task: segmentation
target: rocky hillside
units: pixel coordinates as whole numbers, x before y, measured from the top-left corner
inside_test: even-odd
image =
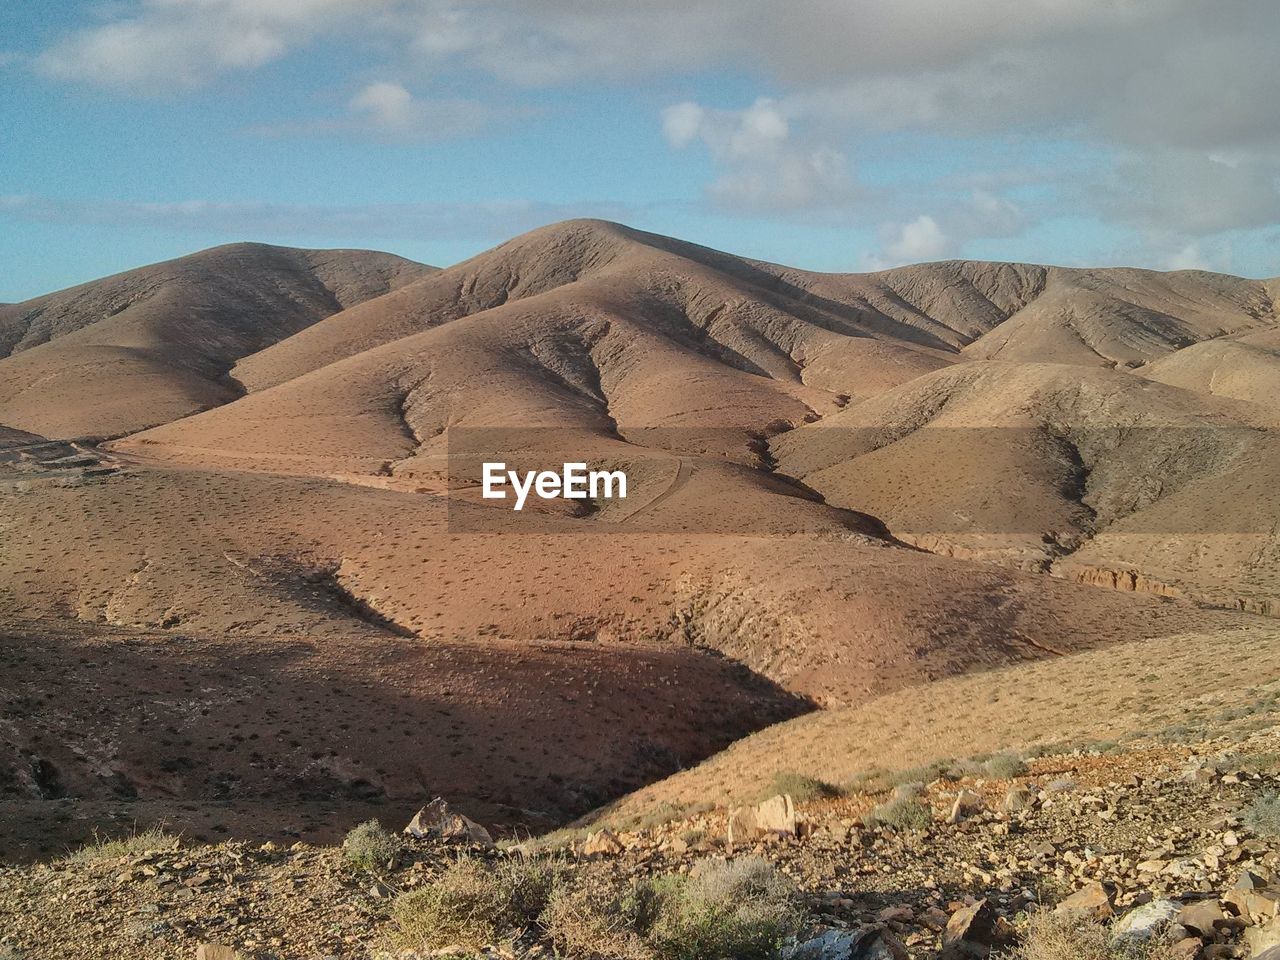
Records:
[[[1280,942],[1280,801],[1280,737],[1270,728],[1187,744],[1156,740],[1053,751],[1027,758],[1007,754],[880,774],[838,788],[784,774],[774,786],[786,792],[740,808],[658,813],[625,829],[570,832],[496,847],[463,816],[440,811],[417,822],[429,836],[404,839],[365,825],[340,848],[232,842],[198,847],[157,832],[94,845],[54,862],[0,869],[0,955],[9,960],[151,958],[407,958],[444,955],[693,958],[725,956],[706,936],[729,938],[749,955],[865,960],[1004,956],[1026,960],[1065,960],[1069,957],[1225,958],[1258,956]],[[601,918],[602,891],[615,891],[624,913]],[[647,920],[634,907],[642,896],[654,897]],[[693,901],[703,910],[697,925],[683,912]],[[731,908],[716,899],[731,887],[739,892]]]

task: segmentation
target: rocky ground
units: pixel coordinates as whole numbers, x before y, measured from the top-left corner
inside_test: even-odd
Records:
[[[392,867],[354,868],[339,848],[233,842],[198,847],[164,840],[103,847],[36,865],[0,867],[0,957],[154,960],[202,956],[295,960],[387,956],[390,907],[398,893],[427,884],[464,851],[492,860],[546,856],[564,861],[570,871],[604,871],[619,877],[688,872],[705,857],[761,855],[796,882],[808,920],[801,955],[858,960],[998,955],[1013,947],[1029,913],[1064,902],[1136,936],[1159,927],[1187,960],[1256,956],[1280,942],[1280,804],[1271,802],[1280,783],[1280,736],[1267,729],[1244,739],[1205,740],[1194,744],[1140,743],[1120,752],[1107,745],[1020,761],[1010,758],[950,770],[904,771],[863,783],[837,796],[763,802],[760,807],[702,812],[616,831],[580,829],[517,844],[410,840]],[[551,948],[526,935],[509,953],[538,954]],[[798,797],[820,788],[796,784]]]

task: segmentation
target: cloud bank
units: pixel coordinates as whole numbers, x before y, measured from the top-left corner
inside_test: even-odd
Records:
[[[959,252],[969,243],[1065,215],[1092,217],[1123,229],[1172,258],[1222,241],[1224,232],[1270,228],[1280,221],[1280,57],[1280,19],[1271,5],[1257,0],[951,0],[791,0],[636,0],[587,4],[556,0],[125,0],[110,19],[70,32],[35,57],[36,69],[51,78],[135,94],[196,87],[225,74],[250,72],[329,36],[365,36],[386,52],[385,75],[352,92],[348,114],[330,128],[403,138],[477,134],[484,105],[415,95],[413,88],[448,70],[470,72],[519,90],[688,76],[729,69],[755,78],[760,95],[734,107],[688,99],[671,102],[656,120],[675,154],[702,151],[715,169],[704,196],[717,209],[754,215],[879,221],[888,255],[909,250]],[[1074,145],[1094,158],[1087,171],[1043,170],[1040,179],[1014,186],[991,186],[978,198],[943,181],[867,184],[862,144],[897,134],[929,139],[940,152],[974,137]],[[996,184],[1011,171],[994,167],[981,173]]]

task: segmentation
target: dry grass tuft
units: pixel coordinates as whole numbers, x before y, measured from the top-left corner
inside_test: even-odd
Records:
[[[1157,940],[1144,943],[1120,942],[1114,941],[1105,925],[1075,915],[1043,910],[1032,914],[1028,920],[1022,943],[1005,957],[1009,960],[1176,960],[1171,944]]]
[[[69,854],[65,862],[81,865],[85,865],[141,855],[148,852],[174,849],[182,843],[180,836],[167,832],[163,827],[158,826],[135,832],[125,837],[109,839],[96,837],[94,841]]]
[[[1259,836],[1270,837],[1280,836],[1280,796],[1274,793],[1267,793],[1257,799],[1249,806],[1244,815],[1244,823]]]
[[[795,803],[800,803],[820,799],[837,797],[842,793],[837,787],[827,782],[792,771],[785,771],[775,774],[771,781],[755,797],[756,802],[778,795],[790,795]]]
[[[395,928],[392,938],[396,946],[412,950],[430,950],[453,946],[474,949],[512,939],[535,922],[546,907],[556,882],[558,870],[551,862],[544,860],[504,860],[494,864],[468,857],[453,862],[439,878],[423,887],[400,895],[392,904],[391,915]]]
[[[689,876],[673,875],[637,880],[624,887],[600,876],[556,892],[544,916],[544,923],[554,947],[564,955],[599,960],[718,960],[728,956],[741,960],[770,960],[778,956],[784,939],[799,928],[802,917],[793,883],[761,857],[746,857],[728,861],[706,860],[699,862]]]

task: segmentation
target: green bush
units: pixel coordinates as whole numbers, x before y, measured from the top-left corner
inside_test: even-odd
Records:
[[[347,834],[342,846],[343,854],[346,860],[354,866],[362,870],[373,871],[386,868],[398,855],[402,846],[400,840],[384,828],[377,819],[371,819],[355,827]]]
[[[466,857],[453,862],[440,877],[423,887],[400,895],[393,903],[391,911],[396,945],[405,949],[428,950],[452,946],[475,949],[510,938],[536,921],[548,904],[557,878],[557,869],[545,860],[503,860],[491,865],[480,859]]]

